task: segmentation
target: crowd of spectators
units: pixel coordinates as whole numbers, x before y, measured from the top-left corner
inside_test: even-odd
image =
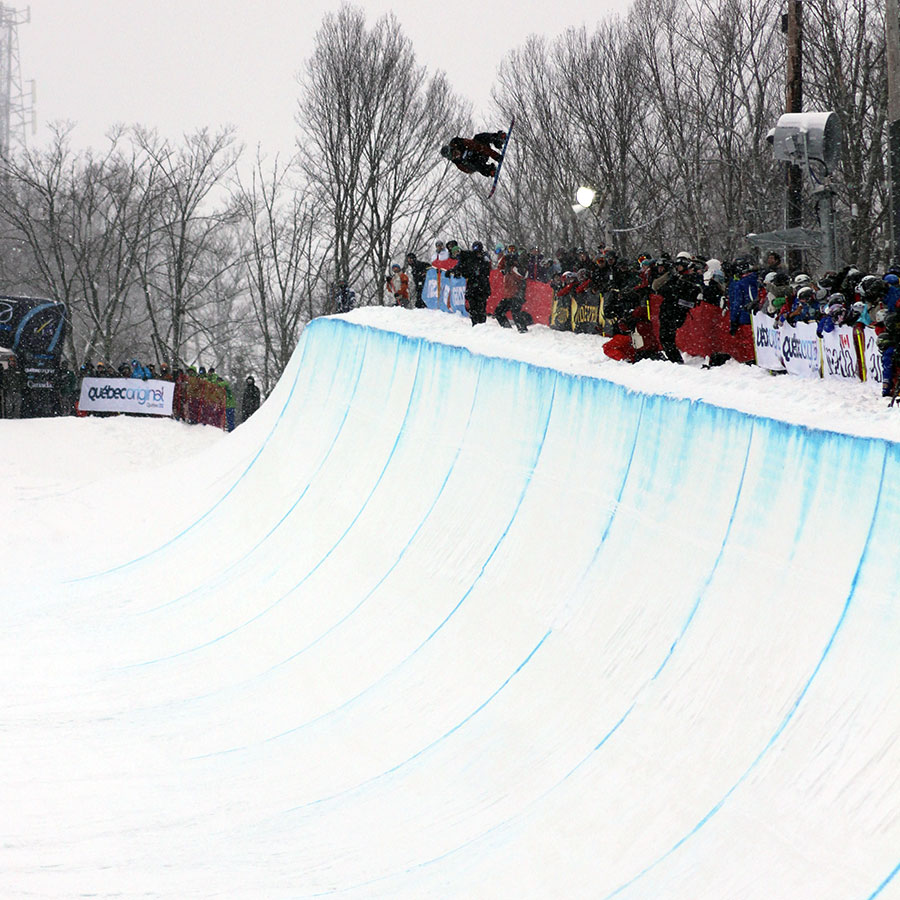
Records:
[[[884,272],[864,272],[852,265],[816,277],[801,271],[789,272],[778,253],[770,252],[761,263],[748,255],[725,261],[687,253],[640,253],[635,260],[622,259],[616,251],[602,244],[594,248],[559,248],[549,256],[534,245],[523,251],[515,245],[498,243],[489,255],[477,240],[466,250],[456,240],[437,241],[428,262],[412,251],[392,267],[385,288],[398,305],[423,307],[423,289],[429,269],[456,269],[468,279],[479,270],[472,257],[504,273],[503,296],[494,314],[502,326],[510,324],[505,315],[510,312],[519,331],[525,331],[531,319],[522,309],[525,281],[546,282],[553,290],[554,308],[564,311],[571,301],[596,306],[597,314],[574,330],[589,330],[613,339],[604,347],[609,355],[632,362],[646,358],[665,359],[677,364],[684,361],[674,337],[692,309],[701,304],[713,304],[727,318],[731,336],[750,324],[752,313],[764,313],[774,318],[776,327],[814,321],[819,336],[841,325],[875,327],[883,354],[884,392],[895,396],[900,379],[892,356],[900,343],[900,266],[892,266]],[[467,286],[466,299],[473,325],[485,321],[479,297],[474,305]],[[564,315],[554,316],[550,327],[573,327]],[[728,355],[713,353],[707,362],[711,367],[725,362]]]
[[[252,374],[246,376],[241,395],[240,411],[232,385],[217,373],[215,367],[193,366],[172,369],[167,363],[142,363],[135,358],[116,367],[104,362],[82,364],[77,373],[72,370],[65,359],[61,359],[57,368],[47,372],[48,381],[39,388],[30,389],[16,356],[10,351],[5,351],[0,368],[0,418],[26,418],[35,415],[65,416],[88,415],[78,405],[83,379],[132,379],[165,381],[173,384],[172,417],[190,424],[211,424],[231,432],[238,423],[238,413],[241,422],[246,421],[260,406],[261,394]],[[41,397],[40,412],[29,409],[30,403],[37,396]],[[114,415],[118,413],[95,413],[91,415]]]

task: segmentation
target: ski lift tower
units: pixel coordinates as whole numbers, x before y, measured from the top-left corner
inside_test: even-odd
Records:
[[[22,12],[0,1],[0,155],[6,157],[11,150],[24,148],[26,144],[26,133],[29,125],[34,129],[35,123],[33,104],[34,100],[34,81],[30,83],[28,95],[23,89],[19,50],[18,25],[30,23],[30,6]]]

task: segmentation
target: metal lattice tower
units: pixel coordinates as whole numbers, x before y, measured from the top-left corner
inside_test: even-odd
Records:
[[[23,89],[19,50],[18,25],[30,23],[30,7],[23,12],[0,2],[0,154],[5,156],[12,150],[25,147],[28,126],[34,127],[34,82],[30,83],[28,94]]]

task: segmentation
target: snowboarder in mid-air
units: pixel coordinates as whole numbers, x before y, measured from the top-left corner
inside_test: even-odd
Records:
[[[476,133],[472,139],[455,137],[440,149],[441,155],[452,162],[463,172],[467,174],[477,172],[492,179],[497,173],[497,164],[492,161],[501,162],[503,157],[501,151],[507,138],[507,133],[501,131],[490,133]]]

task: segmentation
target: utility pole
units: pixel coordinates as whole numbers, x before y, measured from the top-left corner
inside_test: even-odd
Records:
[[[786,93],[785,113],[803,112],[802,35],[801,0],[788,0],[788,11],[785,17],[783,27],[787,40]],[[787,229],[802,227],[802,196],[803,174],[799,165],[787,164],[786,184],[785,225]],[[803,266],[802,253],[798,248],[790,248],[788,252],[788,267],[790,272],[795,272]]]
[[[900,10],[898,10],[898,0],[886,0],[885,10],[886,20],[885,34],[888,87],[888,134],[891,214],[890,219],[890,254],[892,262],[900,262]]]

